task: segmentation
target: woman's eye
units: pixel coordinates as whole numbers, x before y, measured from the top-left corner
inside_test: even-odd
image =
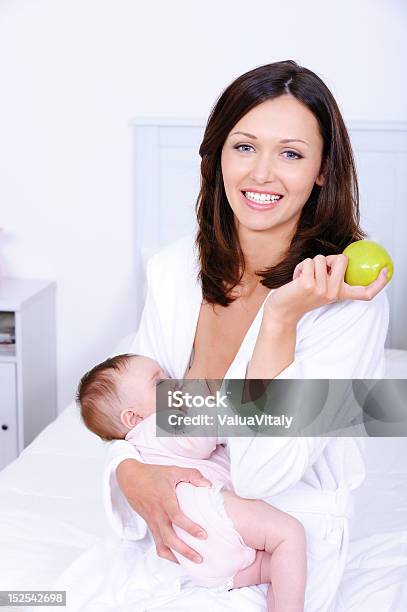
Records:
[[[250,145],[242,144],[244,145],[238,145],[234,147],[235,149],[239,150],[243,147],[250,148],[254,148]],[[244,152],[246,152],[245,150]]]
[[[289,156],[285,158],[288,159],[300,159],[303,157],[297,153],[293,151],[284,151],[283,154],[288,154]]]

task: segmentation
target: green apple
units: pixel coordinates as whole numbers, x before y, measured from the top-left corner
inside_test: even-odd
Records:
[[[378,243],[370,240],[359,240],[347,246],[343,252],[348,258],[348,264],[344,279],[347,284],[352,285],[366,286],[375,281],[383,268],[387,266],[388,274],[387,284],[393,276],[394,266],[391,257],[385,249]]]

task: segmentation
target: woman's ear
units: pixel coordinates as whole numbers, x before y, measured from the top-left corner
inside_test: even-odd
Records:
[[[134,410],[130,409],[123,409],[120,414],[120,419],[122,423],[126,428],[131,429],[137,425],[143,420],[143,416],[139,414]]]
[[[327,168],[327,160],[325,160],[322,164],[320,169],[320,173],[316,179],[315,183],[319,186],[321,187],[325,184],[325,180]]]

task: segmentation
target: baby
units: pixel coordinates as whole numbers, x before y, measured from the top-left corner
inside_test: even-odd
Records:
[[[159,380],[168,378],[157,362],[147,357],[125,354],[108,359],[84,375],[79,384],[77,397],[85,425],[104,440],[124,439],[135,445],[145,463],[197,468],[212,483],[212,487],[198,487],[188,483],[178,483],[176,493],[182,512],[206,530],[208,537],[204,540],[195,538],[174,524],[176,534],[200,554],[204,561],[198,565],[173,550],[174,554],[196,584],[208,587],[224,587],[228,589],[268,583],[267,602],[269,612],[303,612],[306,577],[306,551],[304,528],[298,520],[261,500],[244,499],[234,493],[230,479],[230,468],[227,452],[220,438],[212,437],[156,437],[156,385]]]

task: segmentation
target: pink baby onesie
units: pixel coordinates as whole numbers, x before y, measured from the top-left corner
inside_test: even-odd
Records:
[[[198,487],[188,483],[179,483],[176,488],[176,494],[182,511],[192,520],[204,528],[208,535],[206,540],[197,539],[175,525],[172,525],[178,536],[202,556],[204,562],[197,564],[173,551],[179,562],[186,570],[195,583],[201,586],[231,589],[236,573],[252,564],[255,559],[256,551],[246,545],[226,513],[221,489],[233,490],[230,477],[230,467],[228,453],[220,438],[214,437],[156,437],[156,421],[154,413],[128,432],[125,439],[136,447],[144,461],[149,464],[172,465],[197,469],[212,483],[212,487]]]

